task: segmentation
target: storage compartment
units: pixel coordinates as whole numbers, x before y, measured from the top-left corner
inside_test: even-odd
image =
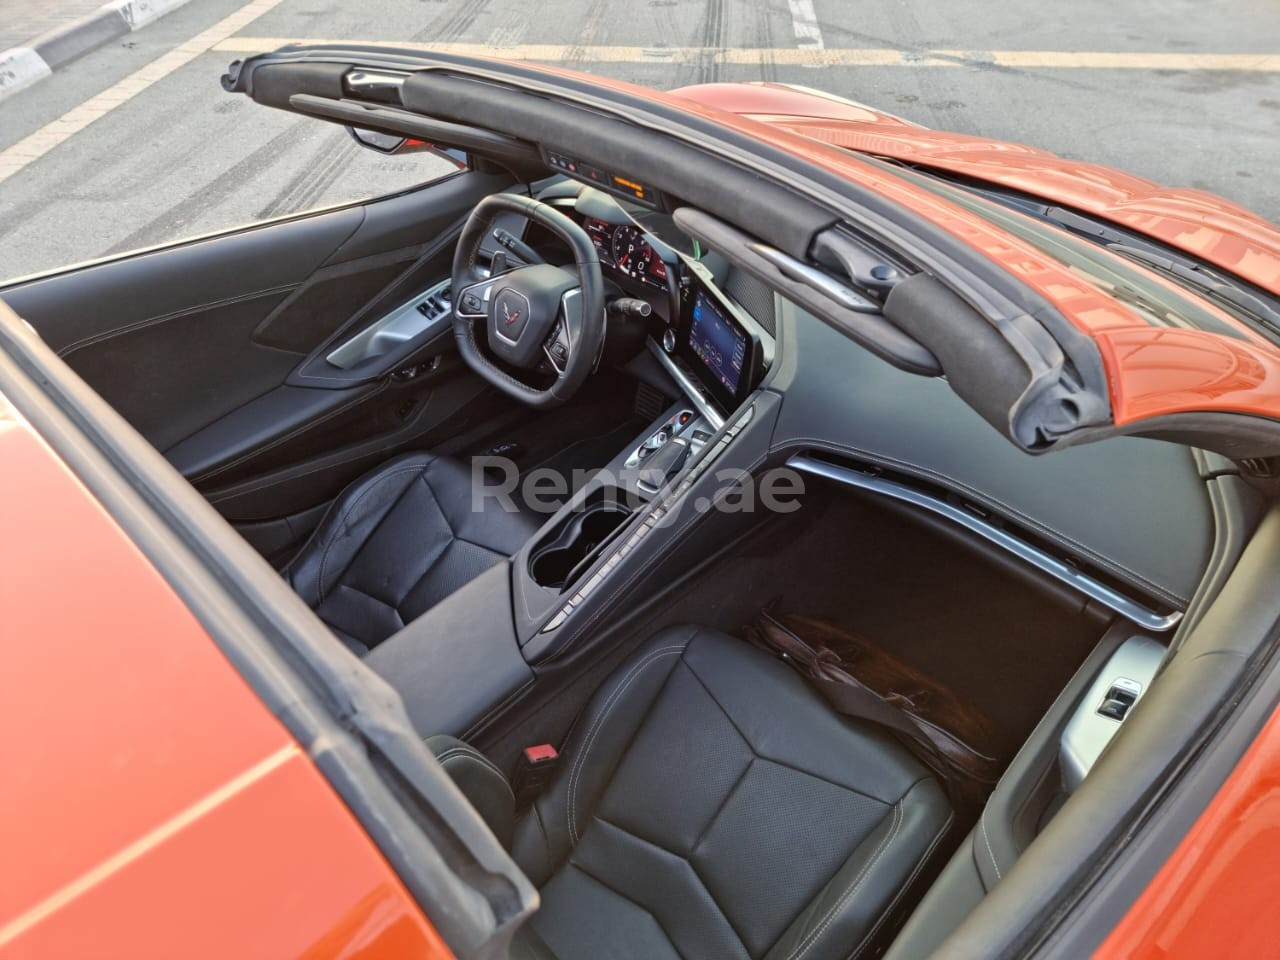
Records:
[[[603,546],[631,515],[632,511],[620,502],[624,494],[616,488],[604,487],[589,496],[580,510],[573,511],[563,518],[536,545],[530,555],[529,574],[538,585],[562,591],[576,580],[578,572],[585,571],[599,554]]]
[[[779,615],[792,614],[828,621],[876,645],[936,681],[986,716],[997,734],[993,748],[1006,763],[1099,640],[1111,614],[945,520],[883,498],[807,478],[803,508],[789,514],[768,516],[752,537],[712,563],[665,603],[649,630],[669,623],[698,622],[742,636],[766,606]]]

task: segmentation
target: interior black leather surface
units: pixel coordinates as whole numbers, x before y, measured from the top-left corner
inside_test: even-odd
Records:
[[[449,735],[435,735],[426,739],[425,744],[504,847],[510,845],[515,816],[515,796],[509,781],[499,768],[482,753],[463,741]]]
[[[484,511],[473,510],[470,468],[463,464],[427,453],[414,453],[392,460],[353,483],[334,502],[314,534],[284,572],[291,585],[350,648],[362,654],[481,573],[515,553],[536,528],[536,522],[517,513],[508,513],[489,500]]]
[[[556,778],[516,826],[513,855],[543,896],[530,926],[559,960],[598,958],[768,958],[772,960],[821,960],[857,955],[945,834],[952,817],[941,788],[903,748],[877,731],[843,721],[788,667],[744,642],[704,628],[685,626],[666,629],[651,639],[600,688],[569,736]]]

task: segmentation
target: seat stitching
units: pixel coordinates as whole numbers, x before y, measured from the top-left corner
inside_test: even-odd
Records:
[[[478,546],[451,536],[449,540],[445,541],[443,546],[436,555],[432,557],[419,577],[406,588],[396,603],[398,610],[408,599],[432,573],[449,552],[450,548],[459,543],[466,543],[473,546]],[[501,556],[497,556],[497,560],[501,560]],[[493,550],[487,552],[493,555]]]
[[[687,864],[692,867],[689,856],[639,834],[632,830],[622,826],[614,821],[598,813],[593,816],[593,822],[599,822],[632,838],[638,842],[651,847]]]
[[[721,801],[689,848],[689,853],[685,856],[696,874],[697,870],[693,863],[693,859],[706,836],[718,821],[721,815],[747,778],[759,757],[753,753],[751,758]]]
[[[399,609],[395,604],[390,603],[382,598],[377,596],[350,583],[340,583],[335,586],[335,592],[332,596],[336,596],[337,591],[344,590],[356,593],[384,607],[393,613],[403,622]]]
[[[456,539],[456,533],[448,516],[439,500],[433,487],[427,477],[430,467],[439,461],[432,461],[423,468],[420,478],[423,484],[436,507],[441,517],[451,536]]]
[[[893,824],[890,831],[878,846],[871,860],[864,866],[848,889],[828,912],[819,926],[813,930],[789,956],[787,960],[800,960],[809,950],[833,920],[835,916],[858,889],[876,863],[892,843],[896,836],[903,820],[901,799],[894,806]]]
[[[382,485],[386,481],[394,477],[426,470],[425,464],[416,466],[398,469],[390,472],[375,480],[351,505],[336,522],[335,529],[335,534],[326,545],[321,557],[317,578],[317,594],[321,603],[325,599],[324,576],[328,556],[331,549],[341,535],[341,531],[347,520],[363,500]]]
[[[601,726],[619,700],[621,696],[643,669],[656,660],[674,653],[681,653],[689,646],[687,642],[680,645],[662,648],[651,653],[634,666],[611,695],[589,731],[582,751],[576,760],[570,776],[567,791],[568,808],[567,812],[568,830],[571,842],[576,845],[578,838],[575,822],[576,798],[576,788],[578,777]]]
[[[435,758],[438,762],[442,762],[446,759],[459,755],[470,756],[482,763],[501,776],[505,777],[499,767],[476,749],[466,744],[462,744],[448,748]]]
[[[926,849],[904,884],[902,884],[897,893],[875,922],[854,951],[850,956],[851,960],[857,957],[892,913],[893,909],[910,888],[921,871],[930,860],[935,849],[948,833],[955,819],[954,811],[948,817],[940,831]]]
[[[509,794],[514,798],[514,792],[506,778],[490,761],[461,748],[453,748],[435,759],[443,766],[447,766],[449,761],[460,759],[470,760],[481,765],[483,769],[497,777]]]
[[[633,905],[651,918],[668,941],[674,953],[679,957],[683,958],[684,954],[679,950],[670,934],[662,923],[660,919],[650,908],[599,877],[580,863],[572,862],[569,864],[592,881],[621,899]]]
[[[755,746],[739,726],[734,718],[697,673],[696,666],[686,660],[684,665],[742,739],[755,758],[815,779],[854,794],[888,806],[890,802],[833,780],[814,772],[758,752]],[[846,723],[841,724],[854,733],[856,729]]]
[[[985,823],[985,819],[986,807],[984,807],[982,815],[980,817],[980,827],[986,848],[998,881],[1002,879],[1001,871],[997,862],[990,842]]]
[[[705,879],[699,872],[690,855],[681,854],[623,827],[599,814],[594,818],[598,821],[646,846],[652,847],[684,863],[707,894],[710,902],[725,921],[727,927],[739,941],[745,955],[751,956],[741,933],[707,884]],[[573,866],[590,874],[581,863],[574,862]],[[638,902],[633,900],[638,905],[647,910],[648,908]]]

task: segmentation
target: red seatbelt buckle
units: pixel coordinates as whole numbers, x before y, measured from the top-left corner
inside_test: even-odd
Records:
[[[523,807],[527,805],[547,787],[559,765],[559,755],[555,747],[550,744],[540,744],[524,748],[522,752],[513,779],[513,788],[518,806]]]

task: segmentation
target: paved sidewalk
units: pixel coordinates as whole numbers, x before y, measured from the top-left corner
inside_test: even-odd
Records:
[[[90,0],[0,0],[0,91],[2,99],[51,75],[53,71],[96,49],[148,24],[183,5],[190,0]]]
[[[0,0],[0,50],[6,50],[11,47],[29,46],[34,39],[47,32],[70,24],[82,17],[92,14],[108,0]]]

